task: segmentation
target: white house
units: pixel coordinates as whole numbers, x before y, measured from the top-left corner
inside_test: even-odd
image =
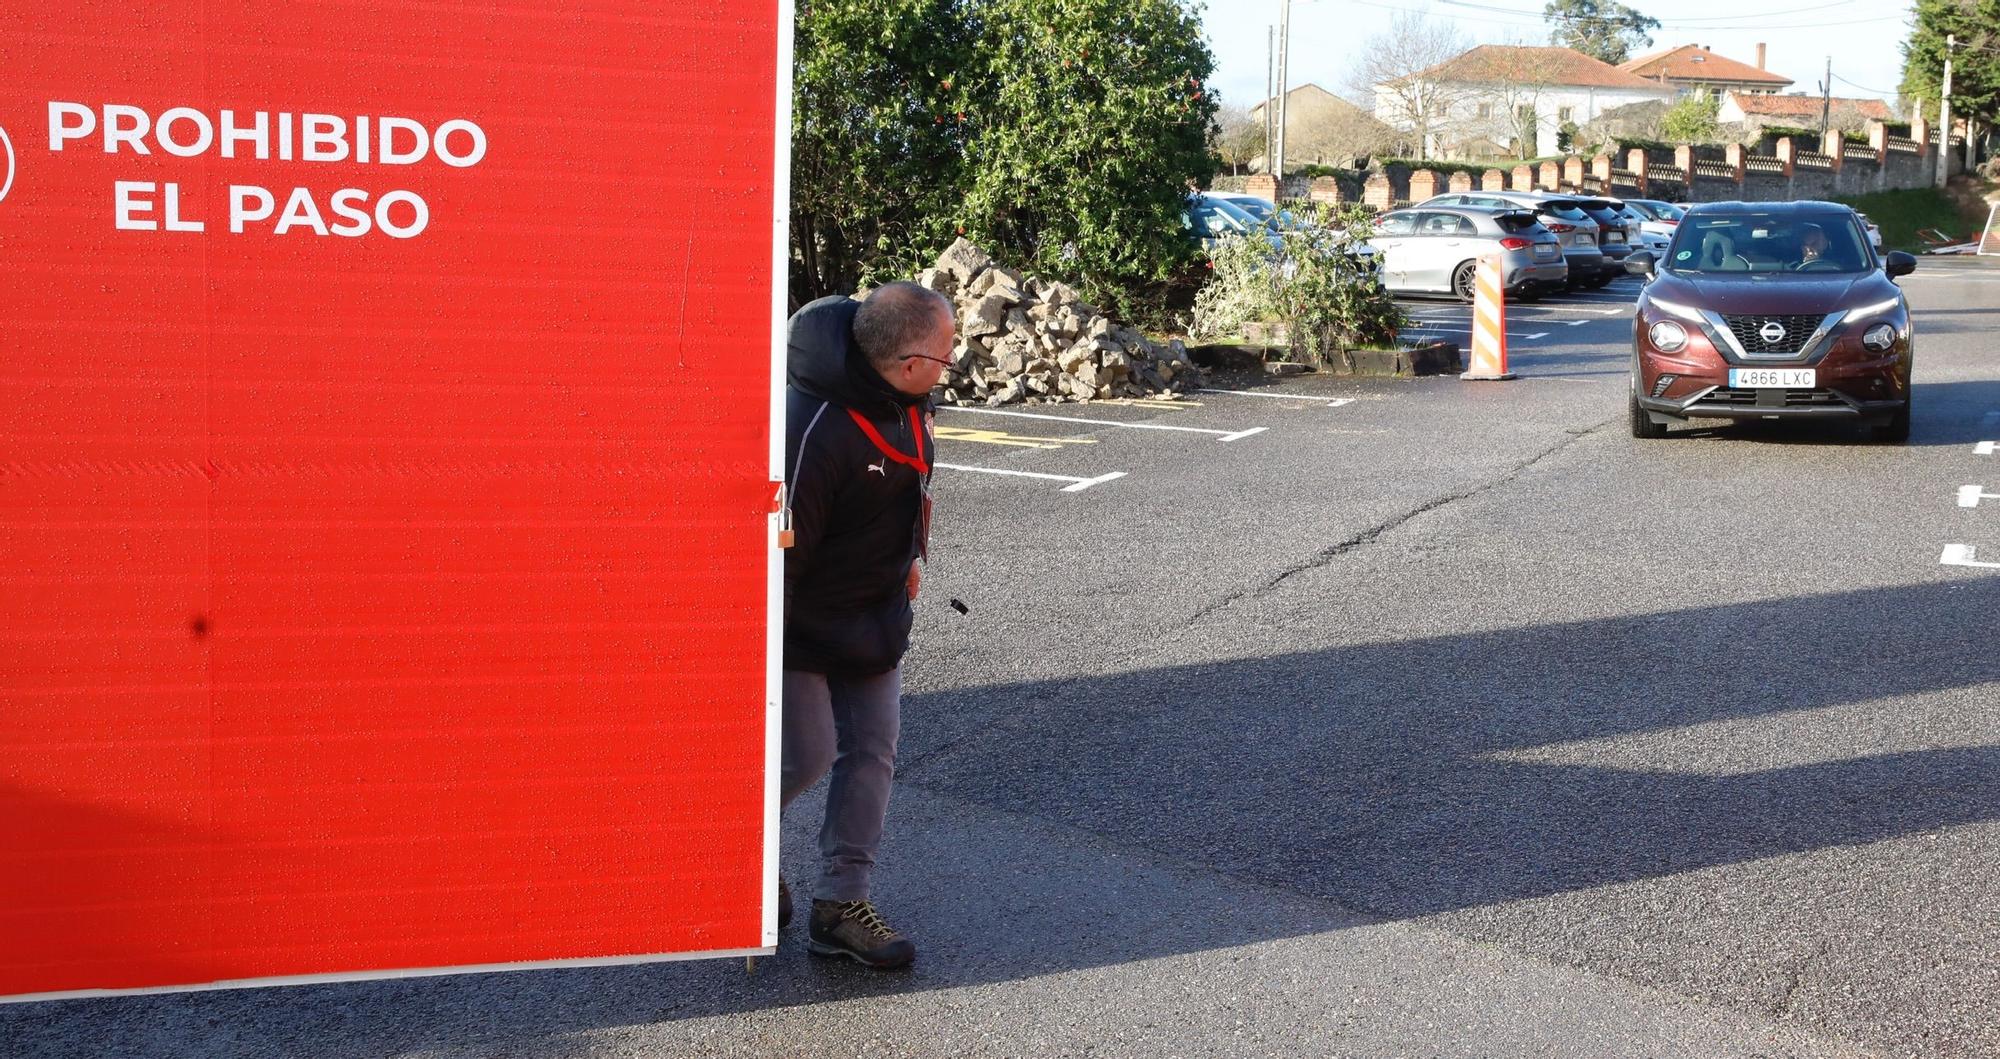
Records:
[[[1559,138],[1565,125],[1584,126],[1604,111],[1637,102],[1674,100],[1676,87],[1648,80],[1565,47],[1484,45],[1421,72],[1376,86],[1376,116],[1393,127],[1423,139],[1426,157],[1436,159],[1482,157],[1496,143],[1524,158],[1559,154]]]

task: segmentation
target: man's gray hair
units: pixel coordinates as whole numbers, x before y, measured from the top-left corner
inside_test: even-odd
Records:
[[[906,355],[922,352],[920,346],[940,324],[940,314],[947,322],[953,318],[952,302],[939,293],[909,280],[886,284],[870,292],[857,312],[852,325],[855,341],[870,362],[879,367],[887,367]]]

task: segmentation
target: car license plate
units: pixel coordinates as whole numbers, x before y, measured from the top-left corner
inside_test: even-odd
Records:
[[[1578,233],[1570,236],[1570,245],[1576,247],[1587,247],[1594,246],[1591,236],[1586,233]]]
[[[1621,244],[1625,242],[1625,237],[1622,233],[1614,232],[1606,234],[1606,241],[1610,243],[1619,243]]]
[[[1559,247],[1553,244],[1545,243],[1539,243],[1534,246],[1534,257],[1539,260],[1553,260],[1559,255]]]
[[[1732,369],[1729,374],[1731,387],[1756,389],[1769,388],[1816,388],[1816,369]]]

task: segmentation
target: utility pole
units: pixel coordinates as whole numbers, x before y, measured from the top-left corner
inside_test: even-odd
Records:
[[[1274,120],[1277,104],[1274,88],[1276,78],[1277,50],[1277,31],[1274,25],[1267,28],[1267,70],[1266,97],[1263,108],[1264,156],[1267,173],[1274,173],[1276,155],[1275,151]]]
[[[1941,189],[1947,186],[1950,169],[1950,140],[1951,124],[1950,101],[1952,89],[1952,55],[1955,50],[1955,34],[1947,36],[1947,49],[1943,70],[1943,80],[1940,107],[1938,166],[1934,185]]]
[[[1820,153],[1829,154],[1826,141],[1830,123],[1831,58],[1829,54],[1826,63],[1825,78],[1821,84],[1823,97],[1822,120],[1820,127]]]
[[[1289,30],[1291,0],[1282,0],[1279,34],[1277,99],[1276,162],[1273,175],[1281,181],[1284,177],[1287,117]]]

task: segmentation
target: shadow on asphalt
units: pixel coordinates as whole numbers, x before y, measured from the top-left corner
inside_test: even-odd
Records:
[[[1983,422],[1986,411],[2000,411],[2000,381],[1918,382],[1913,387],[1912,433],[1907,445],[1913,447],[1968,446],[1984,440],[2000,440],[2000,425]],[[1878,446],[1869,430],[1844,421],[1697,420],[1694,425],[1673,427],[1664,443],[1702,438],[1750,441],[1761,444],[1808,446]]]
[[[1988,630],[2000,605],[2000,579],[1975,578],[1901,587],[1793,598],[1333,648],[1077,679],[1029,680],[911,697],[903,781],[911,802],[887,850],[898,909],[917,909],[927,955],[915,976],[883,976],[805,959],[795,923],[785,952],[756,978],[717,963],[478,976],[0,1008],[9,1055],[294,1055],[346,1059],[402,1054],[568,1056],[592,1047],[574,1034],[868,996],[1022,980],[1505,903],[1837,846],[1861,845],[2000,817],[2000,746],[1861,754],[1827,724],[1749,764],[1675,759],[1672,739],[1618,768],[1563,744],[1626,738],[2000,682],[2000,656],[1937,630]],[[1294,894],[1349,911],[1298,911]],[[1237,890],[1200,878],[1208,865],[1228,873]],[[1271,901],[1241,899],[1251,884],[1273,887]],[[982,806],[971,814],[922,809],[925,804]],[[109,1045],[151,1041],[141,1052]]]
[[[2000,578],[1976,578],[1824,595],[1802,582],[1792,598],[1398,641],[1062,680],[1023,680],[910,697],[906,707],[905,790],[885,856],[885,905],[926,947],[915,974],[889,977],[799,954],[802,923],[756,977],[720,962],[389,981],[0,1007],[0,1040],[8,1057],[104,1056],[371,1059],[394,1054],[561,1057],[600,1053],[588,1033],[900,993],[1014,982],[1483,907],[1833,847],[1862,845],[2000,817],[2000,746],[1859,754],[1823,723],[1800,726],[1830,742],[1781,747],[1793,763],[1721,770],[1666,756],[1636,768],[1566,759],[1565,743],[1645,737],[1698,725],[1769,719],[1907,694],[1961,692],[2000,680],[2000,655],[1966,646],[2000,611]],[[1983,411],[2000,408],[2000,382],[1920,384],[1917,444],[1979,441]],[[803,868],[808,827],[788,820],[787,863]],[[1828,432],[1807,430],[1796,443],[1826,443]],[[1759,442],[1791,433],[1750,427]],[[1244,901],[1249,884],[1273,888]]]

